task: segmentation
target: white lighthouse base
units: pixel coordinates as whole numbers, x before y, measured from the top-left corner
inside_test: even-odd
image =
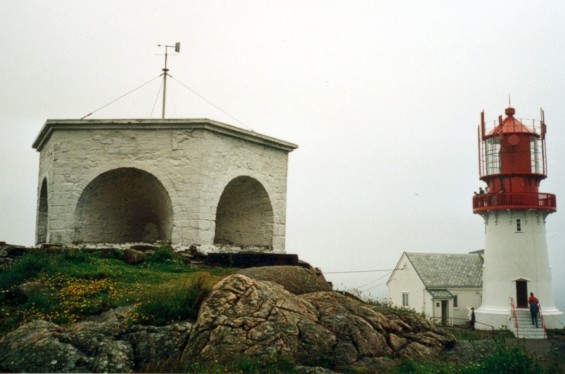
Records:
[[[503,329],[507,329],[511,328],[512,324],[511,313],[510,307],[492,307],[480,306],[475,312],[476,317],[476,321],[475,328],[482,330]]]
[[[543,315],[547,330],[548,329],[563,329],[565,326],[565,316],[563,312],[556,308],[547,308],[543,310]]]
[[[496,307],[482,306],[476,310],[476,321],[475,328],[482,330],[503,329],[514,330],[514,320],[512,317],[512,312],[510,307]],[[555,307],[549,307],[542,310],[546,329],[561,329],[565,327],[565,317],[564,313]],[[528,309],[519,309],[523,311]],[[539,321],[541,327],[541,318]]]

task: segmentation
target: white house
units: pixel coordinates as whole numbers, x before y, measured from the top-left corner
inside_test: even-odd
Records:
[[[407,307],[423,313],[440,323],[444,325],[465,324],[468,319],[468,312],[471,307],[477,308],[481,303],[482,285],[483,251],[478,251],[467,254],[422,253],[404,252],[387,282],[389,297],[394,305]]]

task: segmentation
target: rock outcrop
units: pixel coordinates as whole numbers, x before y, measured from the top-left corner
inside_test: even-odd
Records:
[[[295,295],[276,282],[254,279],[242,274],[235,274],[224,279],[217,284],[201,307],[197,320],[194,324],[189,321],[162,327],[150,326],[130,326],[123,321],[129,308],[120,308],[69,326],[60,326],[44,321],[34,321],[26,324],[0,338],[0,371],[24,372],[130,372],[143,370],[164,371],[169,369],[162,363],[173,357],[177,368],[196,363],[234,362],[245,356],[265,362],[285,358],[299,366],[303,372],[310,372],[308,367],[350,368],[358,367],[371,372],[382,371],[394,364],[394,357],[433,358],[455,343],[454,338],[425,320],[402,315],[384,315],[374,306],[328,290]]]
[[[291,294],[280,285],[273,282],[254,280],[242,274],[235,274],[218,283],[209,297],[201,307],[197,322],[184,353],[185,360],[230,362],[244,355],[265,359],[270,359],[280,356],[287,356],[304,365],[372,366],[376,369],[388,364],[387,356],[407,356],[430,359],[455,343],[455,338],[425,322],[414,328],[397,317],[391,319],[377,311],[375,307],[349,297],[332,292],[315,292],[300,296]]]
[[[52,323],[38,320],[23,325],[0,339],[0,367],[1,371],[20,372],[130,372],[133,368],[133,353],[130,345],[120,340],[114,339],[105,326],[89,322],[76,324],[68,328],[63,328]]]
[[[131,308],[118,308],[93,319],[63,327],[49,322],[38,320],[25,324],[0,339],[0,371],[5,372],[132,372],[137,371],[181,351],[193,325],[187,322],[162,327],[150,326],[133,326],[129,328],[120,321],[124,316],[124,312]]]
[[[332,291],[332,286],[325,279],[321,271],[315,269],[299,266],[265,266],[242,269],[237,272],[256,280],[271,281],[280,284],[288,291],[293,294],[298,295],[321,291]]]
[[[131,248],[127,248],[124,252],[124,259],[126,263],[134,265],[137,264],[142,263],[148,256],[149,255],[145,252]]]

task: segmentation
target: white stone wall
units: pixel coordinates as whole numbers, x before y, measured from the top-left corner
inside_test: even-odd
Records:
[[[237,177],[247,177],[264,190],[272,209],[270,225],[272,234],[271,246],[275,252],[284,252],[285,240],[286,194],[288,152],[297,147],[288,143],[208,120],[191,120],[117,121],[92,120],[88,121],[48,121],[34,145],[40,152],[40,165],[38,195],[38,209],[42,181],[46,178],[48,190],[47,242],[69,243],[81,240],[81,224],[77,205],[87,186],[103,173],[112,172],[124,168],[136,169],[149,174],[155,178],[168,194],[172,208],[170,230],[170,240],[174,245],[187,246],[194,244],[207,245],[214,244],[218,203],[227,185]],[[148,193],[132,194],[143,204]],[[119,199],[126,199],[133,195],[118,190]],[[125,205],[115,204],[115,210],[123,210]],[[102,204],[106,210],[113,205]],[[149,204],[160,204],[149,200]]]
[[[389,298],[395,306],[402,307],[402,293],[408,293],[408,307],[416,311],[425,313],[429,316],[433,316],[432,306],[429,301],[429,294],[425,291],[425,287],[413,266],[404,253],[387,283],[388,288]]]

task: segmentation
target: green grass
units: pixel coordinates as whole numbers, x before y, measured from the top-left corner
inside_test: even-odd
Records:
[[[154,253],[145,260],[145,263],[162,263],[170,261],[173,261],[175,257],[174,251],[172,248],[168,247],[159,247]]]
[[[183,362],[180,356],[175,356],[158,362],[153,363],[143,368],[143,372],[151,372],[198,373],[231,373],[235,374],[250,373],[274,374],[283,373],[294,373],[298,372],[295,368],[295,362],[293,358],[289,356],[280,356],[269,358],[262,358],[243,356],[229,363],[199,363],[195,362],[189,363]]]
[[[402,360],[399,365],[395,368],[394,372],[403,374],[408,373],[416,374],[439,373],[488,374],[492,373],[505,374],[530,374],[552,372],[547,370],[534,358],[529,355],[524,345],[513,340],[511,344],[507,339],[494,339],[492,344],[488,350],[484,349],[475,348],[478,358],[470,362],[460,363],[448,362],[436,360],[434,361],[425,361],[409,359]]]
[[[471,330],[465,325],[455,325],[453,326],[446,326],[441,328],[447,331],[454,335],[457,341],[475,341],[480,340],[499,339],[503,339],[514,338],[513,334],[510,330],[506,329],[490,330]]]
[[[133,323],[157,325],[165,325],[173,322],[185,320],[195,320],[200,306],[203,301],[210,291],[213,282],[209,273],[198,273],[190,280],[180,284],[176,282],[159,286],[146,293],[142,301],[138,303],[129,318],[129,322]]]
[[[204,272],[194,267],[184,264],[170,248],[160,248],[143,263],[138,265],[130,265],[124,262],[121,252],[93,250],[73,250],[67,249],[53,253],[34,251],[17,259],[11,269],[0,273],[0,332],[6,332],[25,322],[35,319],[42,319],[61,324],[75,322],[118,306],[137,304],[136,310],[146,317],[158,324],[165,324],[175,320],[187,318],[195,318],[200,304],[214,283],[226,275],[233,273],[233,269],[210,269]],[[21,284],[31,285],[26,292],[22,292]],[[158,304],[167,306],[159,308]]]

